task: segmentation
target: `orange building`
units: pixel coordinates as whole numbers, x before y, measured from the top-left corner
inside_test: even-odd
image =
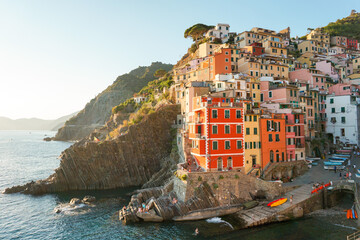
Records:
[[[243,133],[244,115],[244,101],[236,98],[215,97],[205,96],[193,97],[193,121],[189,125],[189,139],[192,140],[192,146],[191,153],[198,165],[207,171],[221,171],[225,169],[240,169],[244,167],[244,137]]]
[[[275,162],[286,161],[286,155],[287,151],[286,146],[286,138],[285,119],[278,115],[273,114],[269,115],[263,115],[260,120],[261,148],[262,164],[261,164],[264,169],[269,163]]]
[[[213,56],[210,57],[210,80],[214,80],[216,75],[219,74],[228,74],[232,72],[231,61],[231,49],[229,48],[222,48],[217,52],[215,52]]]

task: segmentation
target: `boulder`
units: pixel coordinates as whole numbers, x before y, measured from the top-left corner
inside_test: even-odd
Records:
[[[72,198],[70,201],[70,205],[76,205],[81,203],[81,200],[77,198]]]
[[[294,218],[298,218],[303,217],[304,213],[304,211],[302,207],[297,207],[293,209],[293,214]]]
[[[88,195],[84,197],[82,201],[85,203],[91,203],[96,201],[96,198],[94,196],[90,196]]]
[[[137,217],[141,218],[142,219],[147,222],[162,222],[164,219],[156,214],[154,210],[152,209],[150,210],[148,211],[150,212],[138,212],[136,213]]]

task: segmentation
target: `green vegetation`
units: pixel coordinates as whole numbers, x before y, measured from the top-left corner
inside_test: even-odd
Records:
[[[163,69],[159,69],[155,71],[154,76],[154,77],[159,78],[164,76],[167,72]]]
[[[200,175],[198,178],[198,181],[202,181],[202,177]]]
[[[215,38],[212,42],[215,44],[222,44],[222,40],[219,38]]]
[[[333,36],[343,36],[354,39],[360,40],[360,13],[354,13],[349,16],[330,23],[326,26],[322,28],[323,30]]]
[[[203,24],[198,23],[185,30],[184,34],[184,38],[192,37],[190,38],[192,38],[194,42],[198,43],[198,41],[202,39],[204,34],[209,30],[213,28],[214,28],[214,26],[210,26]]]
[[[235,175],[235,179],[239,179],[239,177],[236,173]]]
[[[220,175],[219,177],[220,181],[222,179],[224,179],[223,175]]]
[[[230,44],[234,44],[235,40],[234,42],[234,37],[235,36],[231,35],[226,43]]]
[[[186,181],[187,177],[186,173],[185,175],[184,173],[181,177],[181,180]]]
[[[212,184],[214,189],[217,189],[219,187],[218,184],[214,183]]]

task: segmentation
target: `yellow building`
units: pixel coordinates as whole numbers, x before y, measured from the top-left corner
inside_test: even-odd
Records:
[[[287,50],[283,45],[283,41],[282,37],[271,35],[270,35],[260,41],[265,49],[265,53],[276,56],[287,56]]]
[[[360,73],[360,57],[356,58],[355,57],[352,61],[353,65],[353,72],[356,73]]]
[[[259,79],[253,78],[248,78],[246,84],[247,99],[249,99],[251,98],[253,103],[256,104],[254,103],[260,104],[260,98],[261,92],[260,87],[260,83]]]
[[[250,173],[256,175],[260,174],[259,170],[261,169],[261,150],[260,127],[259,122],[260,114],[252,113],[252,110],[247,110],[245,116],[244,128],[245,132],[244,138],[245,142],[245,173],[253,172]]]
[[[307,38],[307,40],[311,40],[316,41],[320,44],[320,47],[326,48],[330,47],[330,36],[329,34],[324,32],[321,28],[318,28],[313,30],[306,36]]]

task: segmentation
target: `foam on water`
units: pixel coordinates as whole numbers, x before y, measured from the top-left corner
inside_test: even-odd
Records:
[[[207,219],[206,222],[211,223],[222,223],[228,226],[232,229],[234,229],[232,225],[226,221],[221,219],[220,217],[212,217],[214,218]]]

